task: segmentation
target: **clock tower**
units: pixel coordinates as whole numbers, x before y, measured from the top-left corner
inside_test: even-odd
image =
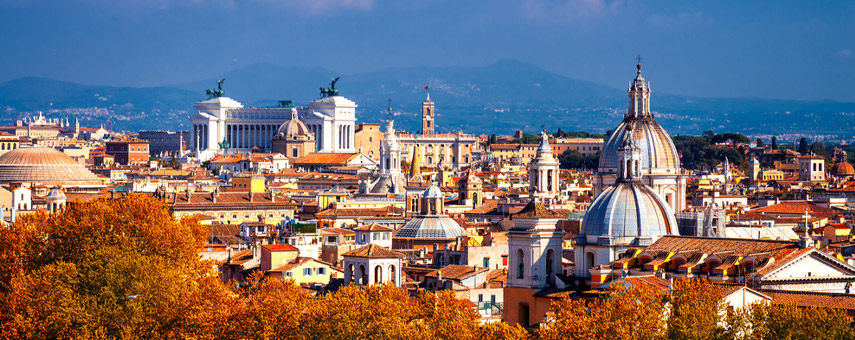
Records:
[[[423,103],[422,110],[422,135],[431,135],[435,134],[435,120],[434,103],[430,99],[429,92],[427,98]]]

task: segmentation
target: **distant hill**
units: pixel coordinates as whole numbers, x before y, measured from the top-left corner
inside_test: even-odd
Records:
[[[617,126],[627,106],[625,90],[562,76],[523,62],[504,61],[483,67],[430,67],[392,68],[343,76],[337,85],[342,95],[358,102],[357,117],[360,122],[379,122],[389,118],[386,109],[390,98],[396,126],[414,131],[419,127],[421,104],[426,95],[425,86],[429,86],[430,97],[436,104],[437,128],[442,131],[509,134],[518,127],[530,133],[542,128],[602,132]],[[249,106],[273,106],[278,100],[291,99],[301,106],[318,97],[318,89],[339,73],[319,68],[286,67],[268,64],[257,64],[208,79],[163,87],[146,88],[90,86],[41,78],[23,78],[0,83],[0,119],[9,120],[40,110],[51,116],[79,116],[90,122],[109,121],[115,123],[116,129],[132,130],[156,128],[169,129],[185,128],[194,102],[205,98],[203,89],[215,87],[217,78],[226,78],[224,88],[228,96]],[[827,101],[790,101],[749,98],[707,98],[676,96],[654,92],[651,104],[658,120],[672,134],[698,134],[706,130],[761,134],[805,133],[850,136],[855,120],[855,104]]]

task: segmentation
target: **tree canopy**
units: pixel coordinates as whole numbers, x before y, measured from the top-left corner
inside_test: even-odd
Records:
[[[727,313],[718,288],[703,280],[676,281],[673,292],[615,284],[607,294],[591,301],[566,299],[554,301],[543,327],[530,331],[500,322],[482,324],[478,313],[451,291],[422,291],[416,296],[392,285],[349,286],[318,296],[289,280],[266,279],[263,272],[254,272],[241,287],[220,282],[213,263],[200,261],[198,252],[206,234],[194,219],[176,220],[169,215],[165,202],[151,196],[132,194],[113,200],[103,199],[88,203],[76,203],[56,213],[38,212],[21,218],[9,228],[0,227],[0,339],[55,339],[59,338],[110,339],[530,339],[853,339],[848,317],[839,310],[761,304]]]

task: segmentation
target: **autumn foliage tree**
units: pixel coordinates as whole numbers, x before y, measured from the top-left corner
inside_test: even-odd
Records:
[[[564,299],[554,302],[547,315],[547,326],[537,331],[538,338],[547,340],[568,339],[662,339],[665,333],[665,316],[664,294],[654,290],[621,284],[614,284],[606,296],[587,301],[579,299]]]
[[[840,311],[762,304],[725,314],[720,291],[706,281],[678,281],[670,294],[661,290],[616,284],[603,296],[589,301],[566,299],[554,301],[543,327],[532,331],[500,322],[483,324],[476,311],[450,291],[422,291],[416,295],[388,284],[363,287],[353,285],[320,295],[296,285],[293,281],[266,279],[261,271],[253,274],[239,287],[221,282],[211,263],[201,261],[198,252],[206,234],[196,221],[172,219],[164,202],[151,196],[133,194],[114,199],[74,204],[57,213],[39,212],[23,217],[10,227],[0,227],[0,339],[253,339],[583,339],[853,339],[848,317]]]

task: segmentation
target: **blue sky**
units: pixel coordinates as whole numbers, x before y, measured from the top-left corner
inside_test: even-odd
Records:
[[[855,101],[855,92],[850,87],[855,78],[855,1],[641,1],[565,0],[470,1],[450,0],[120,0],[43,1],[39,0],[0,0],[0,82],[22,76],[42,76],[91,84],[142,86],[165,85],[207,78],[255,63],[324,67],[344,74],[394,67],[421,66],[482,66],[505,59],[526,61],[563,75],[624,89],[632,76],[635,55],[642,54],[645,74],[656,91],[695,96],[756,97],[790,99]]]

